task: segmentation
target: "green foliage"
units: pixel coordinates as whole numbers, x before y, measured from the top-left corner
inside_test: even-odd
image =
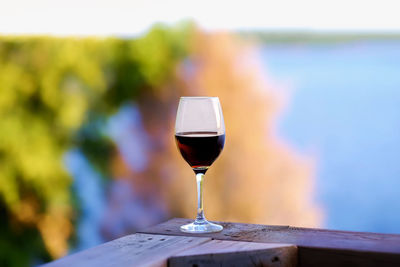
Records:
[[[17,37],[0,37],[0,44],[0,225],[0,265],[5,266],[21,266],[32,262],[32,256],[46,261],[49,256],[57,257],[66,252],[68,240],[71,236],[71,223],[75,214],[72,209],[73,197],[71,190],[71,178],[63,165],[62,159],[65,152],[72,147],[79,147],[94,165],[107,177],[108,165],[114,146],[104,131],[104,126],[108,117],[120,107],[124,102],[138,99],[146,91],[158,92],[173,77],[176,64],[186,55],[192,26],[185,24],[174,28],[157,25],[144,36],[137,39],[127,40],[112,38],[105,39],[77,38]]]

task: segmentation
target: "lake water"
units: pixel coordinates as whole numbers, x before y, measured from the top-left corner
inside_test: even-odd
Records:
[[[317,170],[316,200],[320,203],[325,213],[325,227],[335,229],[392,233],[400,233],[400,158],[398,154],[400,150],[400,41],[361,41],[335,44],[276,44],[263,47],[261,54],[265,69],[269,77],[284,90],[291,92],[291,100],[280,121],[279,130],[284,139],[298,150],[316,158]]]

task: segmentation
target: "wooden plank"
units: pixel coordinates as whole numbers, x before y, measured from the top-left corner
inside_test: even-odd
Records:
[[[400,254],[400,235],[357,232],[340,231],[282,226],[272,226],[252,224],[217,222],[224,226],[224,230],[218,233],[200,234],[192,234],[184,233],[179,230],[180,225],[190,222],[192,220],[176,218],[152,227],[139,232],[145,233],[156,234],[187,236],[209,237],[221,240],[228,240],[269,243],[281,243],[294,244],[299,246],[321,248],[348,249],[363,251],[367,251]]]
[[[224,231],[217,233],[203,234],[194,236],[209,237],[220,240],[242,241],[268,243],[285,243],[297,245],[299,248],[299,266],[316,266],[327,265],[334,260],[338,265],[347,266],[363,266],[364,260],[368,258],[370,262],[377,264],[369,266],[380,266],[379,263],[385,260],[385,266],[400,266],[400,235],[341,231],[328,230],[282,226],[272,226],[249,224],[220,222],[224,227]],[[155,234],[175,235],[184,236],[193,236],[193,234],[184,233],[179,230],[180,225],[190,222],[191,220],[177,218],[144,230],[143,232]]]
[[[351,250],[338,250],[317,248],[311,248],[299,247],[298,252],[299,257],[298,260],[299,266],[322,266],[326,267],[349,266],[372,267],[379,266],[383,266],[396,267],[400,266],[400,258],[399,254],[395,254],[391,253],[390,254],[359,251]]]
[[[168,259],[168,266],[172,267],[195,266],[226,266],[239,267],[243,266],[288,267],[293,267],[297,266],[297,250],[296,246],[285,244],[277,244],[257,243],[233,241],[212,240],[192,248],[184,250]]]
[[[101,245],[57,260],[45,265],[47,267],[54,267],[105,266],[166,266],[167,260],[170,256],[183,250],[194,247],[211,240],[210,238],[198,237],[189,237],[145,234],[134,234]]]

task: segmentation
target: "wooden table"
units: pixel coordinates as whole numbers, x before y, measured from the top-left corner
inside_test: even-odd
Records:
[[[187,234],[179,231],[179,226],[192,220],[176,218],[142,231],[60,259],[45,265],[47,267],[57,267],[66,266],[70,267],[85,266],[189,266],[193,267],[210,266],[329,266],[400,266],[400,235],[357,232],[337,231],[286,226],[276,226],[220,222],[224,227],[223,232],[206,234]]]

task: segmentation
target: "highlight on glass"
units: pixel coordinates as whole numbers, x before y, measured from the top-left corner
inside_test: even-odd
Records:
[[[225,141],[225,126],[221,106],[218,97],[181,97],[177,112],[175,130],[175,139],[179,150],[182,156],[194,171],[196,176],[197,188],[197,198],[198,202],[197,215],[195,221],[189,224],[180,227],[181,231],[192,233],[200,233],[219,232],[224,228],[220,225],[209,222],[204,216],[203,201],[203,186],[205,173],[217,158],[223,149]]]

